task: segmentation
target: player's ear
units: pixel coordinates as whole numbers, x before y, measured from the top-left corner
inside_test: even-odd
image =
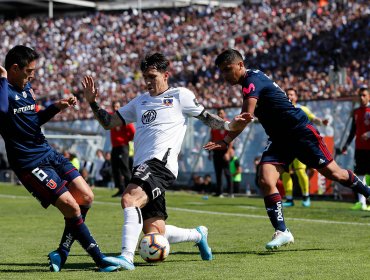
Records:
[[[10,66],[9,72],[11,72],[15,73],[20,69],[18,65],[19,64],[14,64]]]
[[[243,61],[239,61],[238,64],[240,71],[243,67],[244,69],[244,62]]]

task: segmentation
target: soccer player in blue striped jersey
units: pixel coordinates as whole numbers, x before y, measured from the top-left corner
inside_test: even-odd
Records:
[[[256,116],[268,135],[269,140],[262,156],[259,166],[258,181],[263,193],[267,213],[275,230],[272,240],[266,244],[266,249],[275,249],[294,242],[294,237],[286,226],[282,206],[282,200],[276,186],[279,176],[296,157],[308,166],[316,169],[327,178],[359,192],[368,198],[370,194],[370,188],[364,184],[354,175],[352,171],[343,169],[337,165],[316,128],[308,119],[307,115],[300,109],[293,106],[283,90],[273,81],[260,70],[246,69],[242,55],[234,49],[230,49],[219,54],[215,62],[223,77],[230,85],[242,85],[243,100],[242,111],[240,115],[236,116],[230,124],[230,133],[221,141],[208,143],[203,147],[208,150],[223,149],[241,133],[252,117]],[[240,125],[240,118],[245,117],[245,123],[235,130],[235,119]]]
[[[39,110],[30,82],[34,77],[37,61],[39,54],[29,47],[18,45],[11,49],[5,57],[5,68],[0,67],[0,123],[1,121],[0,132],[4,140],[9,163],[18,178],[30,193],[39,200],[42,206],[46,208],[51,204],[58,208],[65,218],[65,229],[58,249],[48,255],[50,262],[50,271],[59,272],[67,258],[71,244],[76,239],[91,256],[101,271],[106,272],[115,271],[121,267],[114,257],[107,257],[102,254],[96,242],[84,222],[86,214],[93,200],[93,194],[90,188],[79,173],[70,162],[48,144],[41,130],[41,126],[61,111],[76,104],[76,97],[61,99],[43,110]]]

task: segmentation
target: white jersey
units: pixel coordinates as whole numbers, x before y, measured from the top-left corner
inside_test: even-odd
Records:
[[[178,157],[186,130],[189,117],[199,116],[204,109],[197,101],[193,92],[186,88],[180,87],[169,89],[160,95],[156,96],[152,96],[148,93],[138,96],[126,105],[120,108],[117,112],[123,118],[126,123],[136,122],[136,132],[134,138],[134,146],[135,152],[133,165],[137,166],[148,160],[155,158],[162,160],[167,160],[166,166],[177,178],[178,170]]]

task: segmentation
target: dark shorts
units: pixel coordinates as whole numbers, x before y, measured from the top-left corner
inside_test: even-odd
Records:
[[[143,217],[143,220],[154,217],[162,217],[166,220],[168,216],[166,210],[165,192],[167,188],[171,186],[176,179],[172,172],[165,167],[165,163],[159,160],[154,158],[140,165],[133,168],[131,183],[141,186],[149,197],[149,202],[141,209]]]
[[[37,167],[30,169],[22,169],[14,170],[18,178],[26,188],[41,204],[46,209],[50,204],[54,205],[57,199],[64,193],[68,191],[67,184],[80,175],[76,168],[72,165],[70,161],[63,157],[60,153],[53,151],[50,155],[40,162]]]
[[[282,139],[281,141],[269,141],[262,155],[260,164],[264,164],[268,163],[275,164],[282,164],[287,171],[290,163],[296,158],[309,167],[317,169],[320,169],[328,165],[333,159],[331,154],[322,138],[316,128],[309,124],[307,126],[296,131],[291,135],[286,135],[286,139]]]
[[[355,165],[354,172],[358,175],[363,175],[370,174],[370,150],[364,150],[356,149],[355,152]]]

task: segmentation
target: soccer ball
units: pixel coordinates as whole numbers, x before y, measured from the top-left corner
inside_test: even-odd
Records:
[[[165,260],[166,259],[168,255],[170,250],[170,246],[168,240],[162,235],[158,233],[149,233],[144,235],[140,242],[139,247],[139,253],[140,255],[145,261],[150,262],[160,262]]]

